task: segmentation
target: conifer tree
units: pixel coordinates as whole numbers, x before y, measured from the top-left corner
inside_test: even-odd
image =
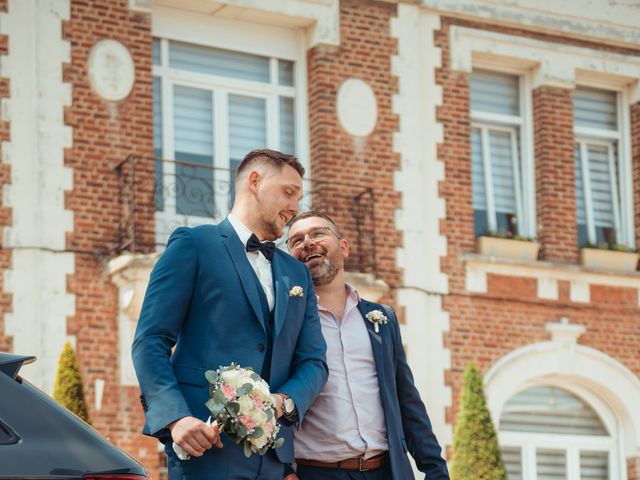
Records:
[[[460,409],[457,419],[453,442],[453,456],[451,468],[451,480],[507,480],[507,475],[501,456],[496,433],[484,395],[482,378],[479,371],[475,365],[471,362],[464,372]]]
[[[90,423],[87,406],[84,397],[82,380],[77,361],[76,356],[70,342],[67,342],[61,353],[56,374],[53,394],[53,398],[60,404],[65,407],[88,423]]]

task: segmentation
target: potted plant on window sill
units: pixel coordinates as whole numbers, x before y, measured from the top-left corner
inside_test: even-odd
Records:
[[[640,258],[640,254],[635,250],[623,244],[611,243],[589,244],[588,242],[580,251],[580,261],[583,266],[588,267],[623,272],[633,272],[637,270],[638,261]]]
[[[525,261],[537,261],[540,244],[534,238],[518,235],[512,235],[511,232],[488,232],[476,238],[477,242],[476,245],[478,254],[491,257],[515,259]]]

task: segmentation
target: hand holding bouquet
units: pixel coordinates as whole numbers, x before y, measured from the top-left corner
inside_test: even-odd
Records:
[[[237,444],[242,444],[245,456],[249,457],[254,453],[264,455],[269,448],[279,448],[284,442],[284,438],[276,439],[280,427],[276,420],[275,407],[271,397],[268,384],[257,374],[250,369],[233,364],[226,367],[221,367],[217,370],[210,370],[205,373],[209,386],[210,399],[205,404],[212,414],[209,420],[214,419],[219,428],[220,432],[224,433]],[[174,444],[174,448],[179,458],[183,459],[179,451],[180,447]]]

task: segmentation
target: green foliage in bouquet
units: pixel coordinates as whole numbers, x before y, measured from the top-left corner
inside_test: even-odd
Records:
[[[60,356],[54,384],[53,398],[60,404],[75,414],[86,422],[90,424],[87,405],[85,401],[83,390],[83,384],[75,354],[70,342],[67,341]]]
[[[480,373],[475,365],[471,362],[464,372],[460,410],[457,420],[453,442],[453,456],[451,472],[451,480],[507,480],[507,475],[501,456],[496,434],[486,402],[483,390],[483,383]]]

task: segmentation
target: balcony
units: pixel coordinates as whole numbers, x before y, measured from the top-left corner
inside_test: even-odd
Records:
[[[113,253],[146,253],[163,250],[172,231],[179,226],[193,226],[218,223],[228,214],[233,203],[235,171],[202,164],[130,155],[115,168],[119,184],[119,203],[121,209],[118,244]],[[345,266],[346,270],[376,275],[375,201],[373,189],[366,186],[318,178],[303,180],[304,196],[301,203],[301,210],[318,209],[330,214],[341,228],[344,236],[350,240],[351,250]],[[280,248],[286,249],[282,238],[278,243]]]

